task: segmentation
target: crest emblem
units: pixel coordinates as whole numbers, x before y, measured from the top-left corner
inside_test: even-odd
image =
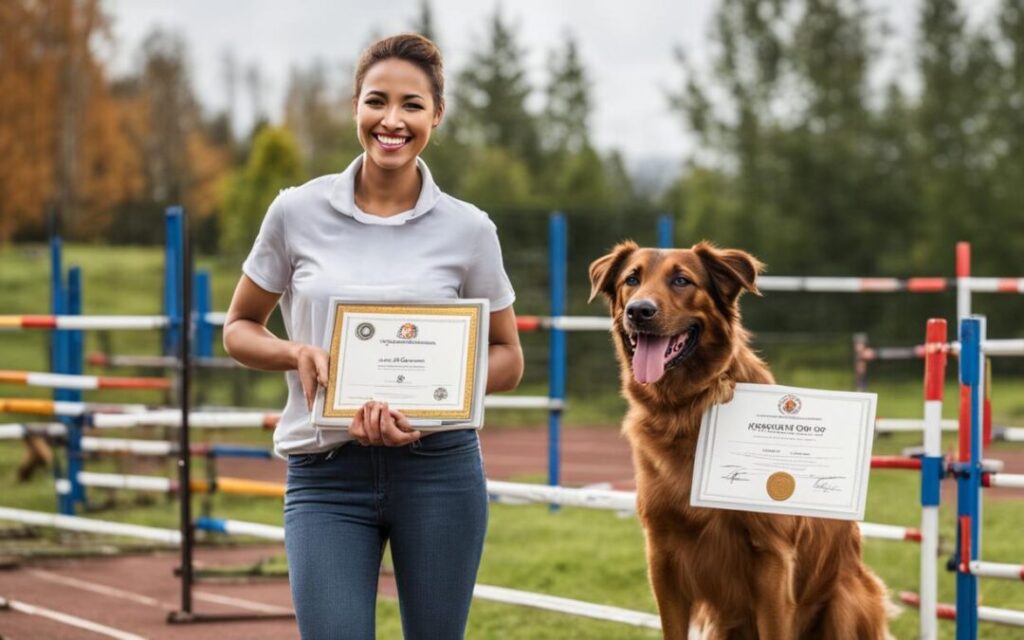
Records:
[[[798,414],[802,406],[802,402],[798,396],[792,394],[788,394],[779,399],[778,408],[781,413],[788,415],[794,415]]]
[[[418,329],[416,325],[410,322],[406,322],[398,329],[397,338],[410,340],[416,338],[418,334]]]
[[[447,390],[443,387],[438,387],[434,392],[433,396],[436,401],[442,401],[448,398],[448,394]]]
[[[369,340],[375,333],[375,329],[374,325],[368,322],[362,322],[357,325],[355,329],[355,334],[358,339],[363,340]]]

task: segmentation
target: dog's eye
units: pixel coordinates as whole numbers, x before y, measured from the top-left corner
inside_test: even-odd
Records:
[[[672,286],[683,287],[692,284],[690,280],[683,276],[676,276],[672,281]]]
[[[639,278],[635,275],[631,274],[625,278],[624,283],[629,286],[636,286],[640,284]]]

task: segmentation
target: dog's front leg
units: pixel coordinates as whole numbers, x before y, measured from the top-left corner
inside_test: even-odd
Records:
[[[759,640],[794,640],[796,607],[793,589],[794,563],[790,555],[764,554],[759,560],[755,579],[756,593],[756,618]]]
[[[692,594],[684,586],[684,570],[678,557],[671,551],[672,547],[670,542],[666,541],[662,544],[658,544],[648,535],[647,546],[647,554],[649,575],[661,618],[663,636],[664,640],[687,640],[693,606]]]

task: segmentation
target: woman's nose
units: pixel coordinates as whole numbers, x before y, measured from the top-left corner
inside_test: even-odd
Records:
[[[400,111],[396,108],[389,108],[384,111],[382,122],[382,125],[387,128],[392,129],[400,127],[402,123]]]

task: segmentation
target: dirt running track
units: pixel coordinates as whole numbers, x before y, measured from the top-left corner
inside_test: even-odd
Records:
[[[180,583],[171,574],[177,563],[177,553],[140,556],[39,562],[13,570],[0,571],[0,596],[73,616],[110,628],[104,633],[92,632],[41,617],[13,611],[0,611],[0,640],[94,640],[102,638],[131,637],[202,640],[247,640],[299,638],[293,621],[272,621],[171,625],[165,623],[166,614],[180,607]],[[632,469],[628,445],[615,429],[573,429],[562,431],[562,478],[565,485],[608,483],[618,488],[632,487]],[[481,431],[487,476],[495,480],[529,476],[547,477],[547,437],[545,429]],[[193,611],[207,613],[290,610],[291,602],[287,582],[280,580],[245,584],[196,584]],[[284,463],[242,459],[221,460],[219,470],[220,475],[284,482]],[[220,565],[243,563],[282,552],[280,545],[230,549],[197,549],[196,562]],[[382,575],[381,593],[394,598],[393,581]]]
[[[271,621],[203,624],[178,626],[165,624],[166,613],[177,609],[180,603],[180,585],[171,572],[178,562],[176,554],[61,561],[42,561],[13,570],[0,571],[0,596],[63,613],[110,628],[102,634],[15,611],[0,611],[0,640],[95,640],[101,638],[140,638],[247,640],[299,638],[293,621]],[[562,432],[562,483],[569,486],[607,484],[617,489],[632,489],[632,469],[628,445],[615,429],[569,429]],[[487,477],[495,480],[528,476],[546,477],[547,441],[545,428],[481,431]],[[205,613],[290,610],[291,604],[287,582],[279,580],[244,584],[198,584],[194,591],[194,611]],[[280,545],[229,549],[197,549],[196,562],[217,565],[251,562],[281,552]],[[220,475],[266,480],[284,481],[284,463],[242,459],[221,461]],[[1024,452],[999,452],[1008,472],[1024,473]],[[381,594],[394,598],[393,581],[382,575]],[[990,497],[1011,497],[1010,490],[990,490]],[[943,500],[952,500],[955,494],[944,492]]]

